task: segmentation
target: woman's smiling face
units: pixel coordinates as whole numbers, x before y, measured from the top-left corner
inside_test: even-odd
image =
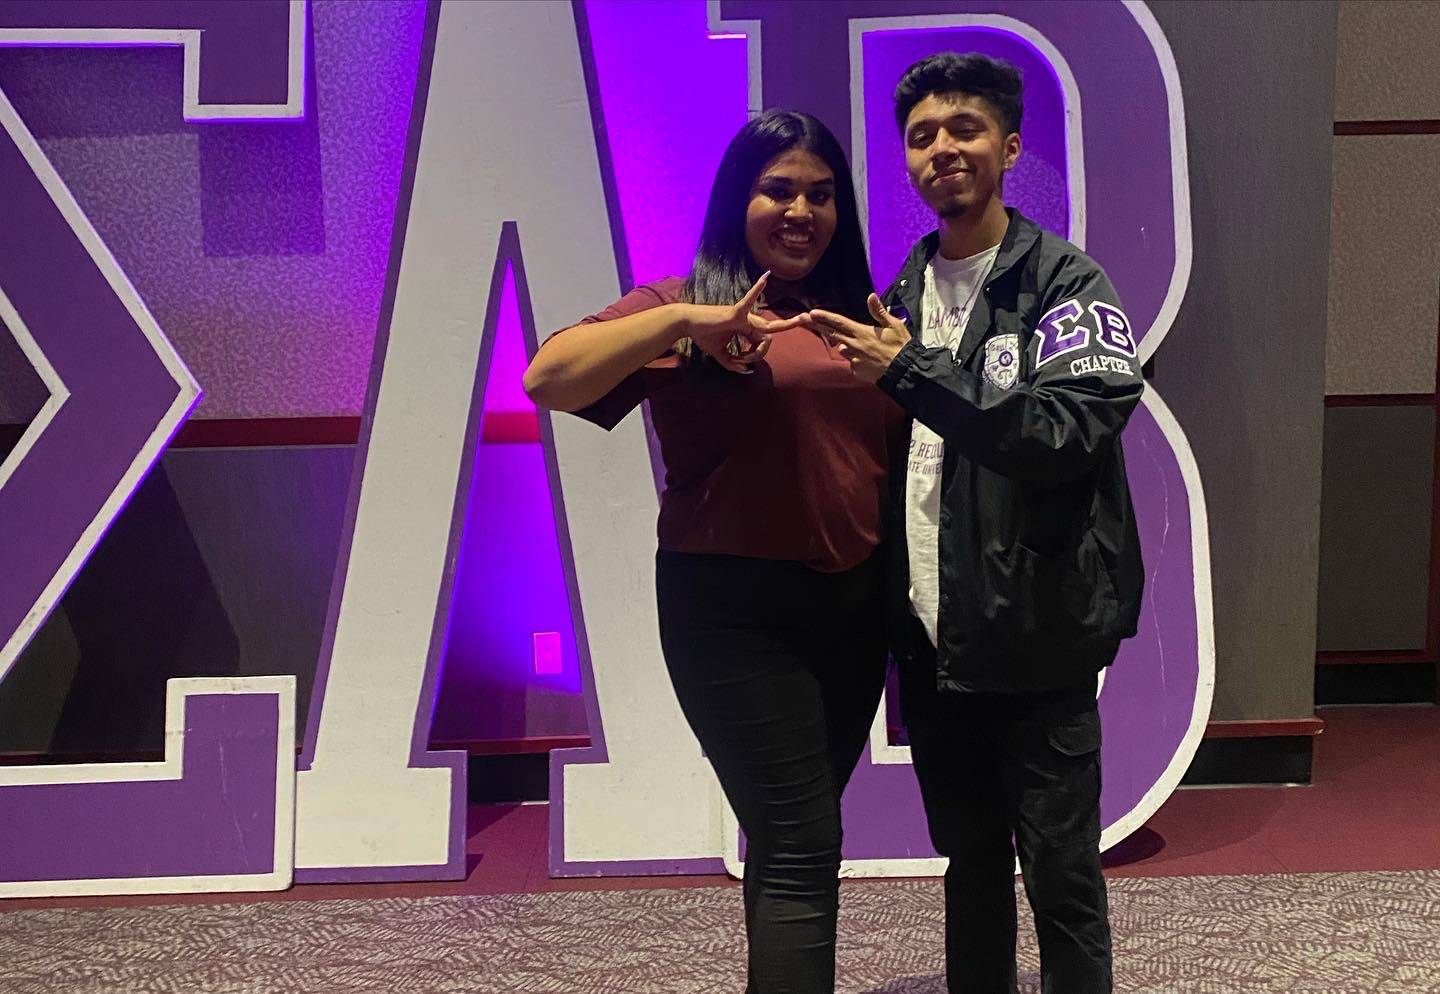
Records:
[[[751,255],[762,271],[769,270],[773,279],[789,283],[800,283],[811,273],[828,248],[836,229],[835,178],[832,170],[815,153],[793,147],[772,159],[761,171],[752,187],[746,215],[746,242]]]

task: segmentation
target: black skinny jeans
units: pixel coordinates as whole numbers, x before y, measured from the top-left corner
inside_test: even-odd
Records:
[[[748,846],[743,893],[749,948],[748,994],[833,994],[841,830],[840,797],[864,745],[883,685],[886,655],[881,624],[879,556],[848,572],[822,575],[797,563],[660,551],[657,557],[657,590],[662,648],[680,706],[709,760],[745,834]]]

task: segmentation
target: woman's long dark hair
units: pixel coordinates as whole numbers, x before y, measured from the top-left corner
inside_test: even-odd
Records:
[[[711,191],[692,271],[683,286],[682,299],[693,304],[733,304],[743,297],[761,273],[747,246],[745,229],[747,210],[754,184],[767,162],[796,147],[813,153],[834,172],[837,227],[828,248],[804,283],[818,306],[870,323],[866,300],[874,288],[858,220],[856,196],[849,167],[839,142],[825,125],[809,114],[776,108],[749,120],[731,141],[721,159]]]

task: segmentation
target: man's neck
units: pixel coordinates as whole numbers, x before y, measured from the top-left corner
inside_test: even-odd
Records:
[[[999,197],[993,197],[987,203],[983,212],[977,214],[970,212],[958,217],[940,219],[939,236],[939,252],[946,259],[963,259],[985,251],[999,244],[1003,239],[1010,220]]]

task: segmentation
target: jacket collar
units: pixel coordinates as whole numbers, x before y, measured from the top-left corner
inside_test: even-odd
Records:
[[[932,231],[919,241],[911,251],[897,281],[898,298],[905,309],[912,334],[918,335],[925,269],[939,248],[939,231]],[[1009,222],[994,264],[985,283],[986,289],[1007,278],[1009,272],[1021,266],[1041,235],[1041,229],[1017,210],[1007,207]],[[956,361],[962,366],[967,364],[986,334],[992,318],[991,303],[988,293],[977,298],[955,356]]]
[[[1041,235],[1041,228],[1013,207],[1006,207],[1009,222],[994,264],[986,281],[987,286],[997,282],[1010,270],[1022,262]],[[939,250],[939,230],[933,230],[924,236],[912,249],[902,269],[902,275],[912,278],[923,273],[925,267]]]

